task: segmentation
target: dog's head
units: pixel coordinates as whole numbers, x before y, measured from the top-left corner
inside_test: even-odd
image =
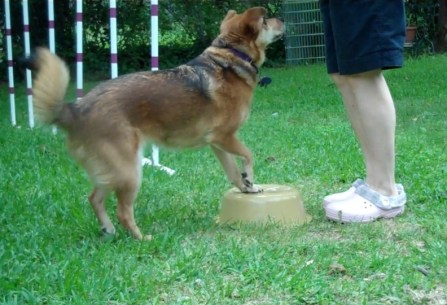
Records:
[[[282,37],[284,33],[285,27],[283,22],[276,18],[266,18],[267,10],[262,7],[255,7],[247,10],[241,14],[237,14],[235,10],[230,10],[225,17],[221,24],[219,38],[224,40],[226,44],[245,52],[254,59],[257,65],[261,65],[265,59],[265,50],[268,45]]]

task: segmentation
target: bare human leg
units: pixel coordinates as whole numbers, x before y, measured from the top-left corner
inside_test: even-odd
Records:
[[[366,182],[371,188],[380,193],[387,196],[395,196],[397,192],[395,184],[394,170],[395,166],[395,145],[394,147],[396,119],[394,104],[389,89],[381,71],[379,70],[374,70],[369,72],[346,76],[335,74],[330,75],[335,83],[341,94],[352,125],[361,146],[364,157],[366,169]]]

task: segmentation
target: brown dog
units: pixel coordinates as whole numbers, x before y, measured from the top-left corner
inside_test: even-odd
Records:
[[[134,219],[133,204],[141,183],[142,151],[144,142],[149,141],[158,145],[176,148],[197,147],[209,144],[222,165],[230,181],[243,192],[252,193],[261,192],[260,188],[253,184],[253,162],[251,153],[236,137],[236,133],[248,115],[252,97],[257,81],[257,73],[265,58],[265,47],[283,35],[285,25],[276,18],[265,19],[266,11],[263,7],[256,7],[239,14],[232,10],[228,12],[220,27],[220,34],[202,54],[188,63],[173,69],[162,71],[132,73],[100,84],[81,99],[73,103],[63,103],[69,80],[69,72],[64,62],[46,49],[40,47],[28,62],[30,68],[37,70],[33,89],[35,113],[39,121],[45,124],[55,124],[67,132],[68,138],[67,144],[69,152],[87,171],[93,183],[94,187],[89,199],[104,232],[113,234],[115,229],[105,209],[104,201],[109,192],[114,192],[118,198],[117,215],[120,223],[138,239],[150,239],[150,235],[144,237]],[[233,156],[242,157],[243,169],[241,175]]]

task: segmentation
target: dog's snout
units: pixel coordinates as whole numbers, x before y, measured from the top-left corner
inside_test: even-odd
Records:
[[[277,18],[276,20],[277,28],[278,28],[280,32],[284,33],[285,31],[285,24],[283,20],[281,19],[283,18]]]
[[[268,23],[274,28],[278,30],[283,31],[285,27],[284,21],[280,18],[271,18]]]

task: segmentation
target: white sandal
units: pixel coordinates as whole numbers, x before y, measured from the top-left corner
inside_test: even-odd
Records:
[[[325,207],[330,203],[334,202],[348,199],[351,195],[355,193],[356,188],[366,183],[361,179],[357,179],[347,191],[332,194],[324,197],[323,202],[323,206]]]
[[[402,185],[398,184],[396,185],[398,193],[396,196],[384,196],[368,187],[365,183],[356,187],[354,192],[348,197],[343,200],[328,203],[325,207],[326,216],[331,220],[343,222],[369,222],[374,221],[380,218],[393,218],[403,213],[405,208],[404,206],[406,202],[406,195]]]

